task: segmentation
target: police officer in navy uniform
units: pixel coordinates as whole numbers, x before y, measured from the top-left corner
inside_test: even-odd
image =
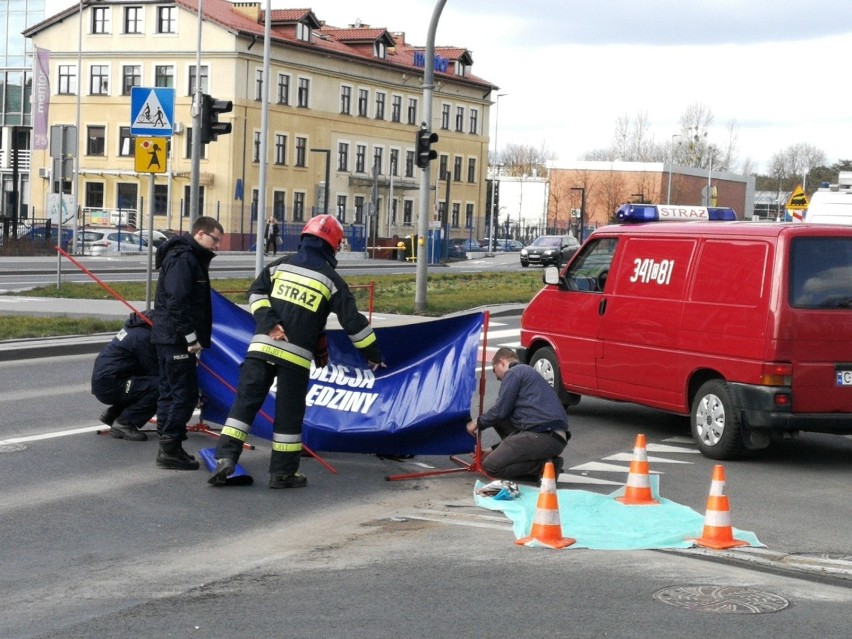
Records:
[[[328,315],[334,311],[342,327],[373,371],[385,366],[369,321],[358,312],[354,298],[346,283],[335,270],[337,265],[336,254],[344,237],[343,229],[339,221],[331,215],[319,215],[309,220],[302,231],[298,252],[273,262],[262,271],[249,289],[249,304],[256,323],[255,333],[241,368],[236,397],[221,433],[215,454],[216,467],[208,481],[213,486],[225,486],[227,478],[233,471],[254,420],[272,385],[277,380],[276,400],[269,482],[269,488],[296,488],[306,486],[306,477],[298,472],[302,448],[302,432],[311,363],[323,368],[328,362],[325,328]]]
[[[203,347],[210,347],[212,330],[212,313],[211,290],[208,272],[209,265],[219,247],[223,231],[221,224],[213,218],[202,216],[195,221],[191,229],[191,235],[178,236],[160,245],[157,252],[155,265],[160,271],[155,295],[154,324],[151,341],[156,346],[160,376],[159,397],[157,411],[157,426],[160,446],[156,462],[159,467],[177,470],[195,470],[199,468],[198,461],[182,449],[182,441],[186,439],[186,427],[198,402],[197,356]]]
[[[137,441],[147,441],[147,435],[139,430],[156,413],[159,383],[159,375],[156,350],[151,343],[151,316],[148,312],[143,314],[134,313],[129,316],[124,325],[97,357],[94,364],[91,381],[91,393],[101,402],[108,405],[100,417],[100,421],[109,426],[111,435],[116,438]]]

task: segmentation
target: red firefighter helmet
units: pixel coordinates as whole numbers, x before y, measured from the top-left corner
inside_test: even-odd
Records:
[[[311,218],[306,224],[301,233],[302,237],[306,234],[315,236],[323,240],[327,243],[336,251],[337,251],[344,237],[344,230],[341,224],[333,215],[323,214]]]

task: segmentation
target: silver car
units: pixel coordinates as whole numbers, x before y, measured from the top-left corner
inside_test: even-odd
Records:
[[[126,231],[105,228],[97,229],[91,228],[78,232],[78,246],[84,254],[96,256],[112,253],[138,253],[147,251],[147,243],[145,239]]]

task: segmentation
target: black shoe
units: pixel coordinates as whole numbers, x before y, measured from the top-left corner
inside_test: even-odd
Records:
[[[275,489],[296,488],[306,487],[307,482],[307,477],[299,473],[288,475],[279,475],[271,474],[269,478],[269,488]]]
[[[226,458],[216,459],[216,467],[211,475],[208,479],[208,484],[219,487],[227,485],[226,484],[227,477],[233,473],[235,469],[235,463],[232,459]]]
[[[99,417],[99,420],[104,424],[108,426],[112,426],[115,421],[121,413],[121,409],[116,406],[110,406],[103,411]]]
[[[197,470],[200,466],[199,462],[191,455],[184,451],[179,441],[171,440],[161,440],[160,447],[156,460],[156,465],[164,469],[181,470]]]
[[[120,439],[126,439],[130,441],[147,441],[147,435],[143,432],[139,431],[137,427],[119,420],[115,424],[110,427],[110,435],[115,438]]]

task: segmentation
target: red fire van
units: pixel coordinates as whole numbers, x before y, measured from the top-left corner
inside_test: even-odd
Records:
[[[769,445],[772,439],[805,431],[852,434],[852,227],[744,222],[663,222],[609,226],[597,230],[560,274],[555,267],[545,271],[545,287],[534,297],[522,316],[520,356],[554,385],[566,405],[576,404],[583,395],[631,402],[691,417],[692,432],[703,454],[713,459],[730,459]]]

